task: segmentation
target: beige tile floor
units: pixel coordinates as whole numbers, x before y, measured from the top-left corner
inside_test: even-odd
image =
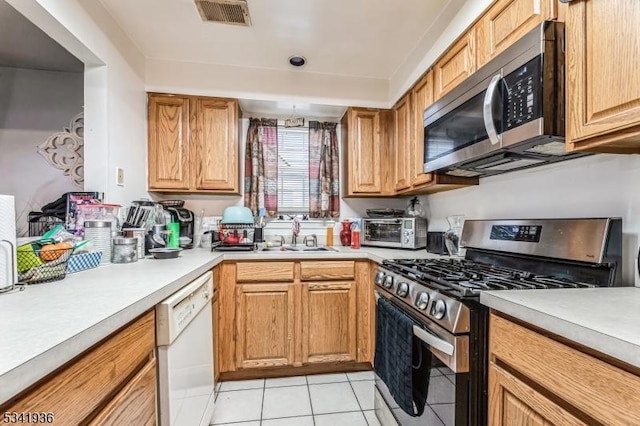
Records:
[[[331,374],[272,379],[266,379],[229,382],[224,382],[220,385],[212,425],[263,426],[380,426],[374,413],[373,399],[374,379],[373,371],[366,372]]]

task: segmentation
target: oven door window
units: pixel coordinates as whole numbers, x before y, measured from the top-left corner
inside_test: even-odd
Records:
[[[371,242],[401,242],[402,230],[402,226],[401,222],[397,223],[375,222],[367,222],[365,230],[365,240]]]
[[[457,108],[425,127],[424,132],[425,136],[425,164],[441,157],[448,155],[489,138],[484,122],[483,107],[486,89]],[[502,84],[500,84],[492,103],[492,108],[494,120],[494,125],[498,134],[502,133]]]

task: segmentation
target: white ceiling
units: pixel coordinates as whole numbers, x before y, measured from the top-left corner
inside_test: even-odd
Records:
[[[388,79],[404,62],[451,0],[248,0],[252,26],[246,27],[202,22],[192,0],[100,0],[146,57],[179,61],[208,63],[267,69],[291,69],[287,59],[293,54],[306,56],[308,63],[299,71]]]
[[[55,71],[84,72],[84,64],[72,55],[16,10],[4,0],[0,0],[0,66]]]
[[[326,121],[340,121],[347,107],[294,102],[239,99],[239,104],[245,118],[257,117],[285,119],[295,117],[303,117],[307,119]]]

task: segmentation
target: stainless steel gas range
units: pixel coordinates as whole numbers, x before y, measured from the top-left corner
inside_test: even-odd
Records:
[[[480,292],[490,290],[519,289],[523,290],[565,288],[582,288],[620,285],[622,238],[622,221],[616,218],[595,219],[564,219],[465,221],[461,242],[466,248],[465,258],[405,259],[383,262],[375,276],[376,296],[385,300],[412,320],[414,341],[429,351],[431,362],[426,403],[422,415],[415,417],[400,409],[385,382],[376,374],[375,412],[383,425],[487,425],[487,343],[488,309],[479,304]]]

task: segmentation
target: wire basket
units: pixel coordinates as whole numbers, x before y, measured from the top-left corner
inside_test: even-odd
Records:
[[[36,212],[31,212],[28,216],[29,232],[29,236],[31,237],[44,235],[46,232],[50,230],[58,224],[65,223],[62,219],[52,216],[42,216],[42,213]]]
[[[18,247],[17,256],[18,282],[25,284],[35,284],[55,281],[64,279],[66,275],[68,261],[73,252],[73,248],[57,249],[38,249],[31,245]]]
[[[182,208],[184,205],[185,201],[183,200],[162,200],[164,201],[159,201],[159,204],[166,208],[171,208],[169,207],[176,208]]]

